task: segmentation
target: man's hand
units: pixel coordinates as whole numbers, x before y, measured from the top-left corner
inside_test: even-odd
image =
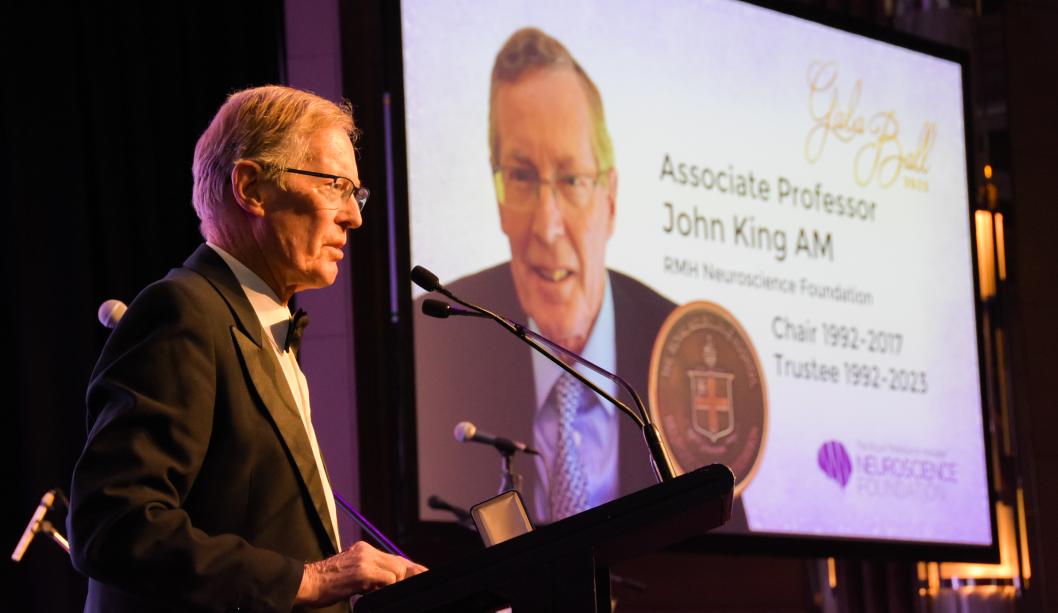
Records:
[[[294,604],[306,604],[313,607],[325,606],[364,592],[372,591],[427,570],[422,566],[404,558],[384,553],[365,542],[359,541],[341,553],[321,561],[307,564]]]

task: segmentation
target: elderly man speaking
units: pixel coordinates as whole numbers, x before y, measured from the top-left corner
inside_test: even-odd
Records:
[[[423,571],[423,566],[384,553],[362,542],[341,551],[334,500],[312,426],[308,388],[295,356],[298,334],[287,305],[293,293],[334,283],[349,229],[360,227],[368,192],[359,179],[353,143],[356,130],[350,110],[303,91],[271,85],[237,92],[226,101],[196,144],[193,203],[206,241],[181,266],[141,292],[109,339],[95,369],[87,396],[89,438],[73,474],[69,529],[74,565],[90,577],[86,611],[232,611],[349,610],[348,598]]]

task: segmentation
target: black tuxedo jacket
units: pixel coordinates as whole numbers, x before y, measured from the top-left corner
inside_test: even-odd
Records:
[[[300,415],[277,360],[252,309],[233,273],[214,251],[203,244],[184,264],[141,292],[110,337],[97,364],[87,394],[88,441],[73,474],[68,527],[74,566],[90,577],[86,611],[290,611],[303,573],[303,563],[336,554],[337,546],[327,512],[322,483]],[[327,610],[349,611],[345,601]]]
[[[530,348],[494,323],[472,318],[433,319],[421,314],[421,297],[414,306],[417,394],[417,419],[420,499],[436,494],[458,506],[468,507],[497,494],[500,482],[500,455],[487,446],[457,443],[452,428],[461,421],[470,421],[483,431],[532,444],[535,397]],[[654,339],[663,321],[676,305],[641,283],[616,271],[608,272],[614,307],[617,374],[625,378],[645,398],[649,363]],[[447,285],[456,295],[524,323],[528,320],[517,299],[509,264],[502,264]],[[623,495],[656,483],[642,434],[631,419],[619,412],[619,495]],[[530,456],[518,456],[514,468],[525,478],[521,492],[531,513],[537,471]],[[632,400],[623,394],[618,397],[634,408]]]

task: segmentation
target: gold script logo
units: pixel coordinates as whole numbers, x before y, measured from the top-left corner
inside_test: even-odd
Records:
[[[925,121],[913,146],[905,147],[899,139],[901,127],[895,111],[878,111],[871,114],[862,112],[859,108],[863,89],[862,80],[857,79],[844,100],[838,85],[839,72],[837,63],[816,61],[809,66],[807,73],[809,113],[813,123],[805,139],[804,154],[807,161],[814,164],[821,158],[830,140],[848,144],[859,144],[852,158],[854,180],[861,186],[866,186],[872,182],[883,188],[890,187],[903,175],[905,187],[928,192],[929,156],[933,147],[937,131],[936,122]]]

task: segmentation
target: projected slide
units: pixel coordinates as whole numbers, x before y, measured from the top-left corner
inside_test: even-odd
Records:
[[[735,471],[737,497],[730,530],[769,534],[979,545],[991,544],[975,315],[961,71],[959,64],[740,2],[624,2],[440,3],[402,2],[411,260],[432,270],[458,294],[520,321],[632,382],[646,401],[681,472],[720,461]],[[432,319],[417,313],[424,294],[408,288],[416,302],[414,319],[420,512],[423,519],[451,519],[425,503],[432,494],[465,508],[496,494],[501,482],[501,456],[488,445],[456,441],[451,430],[463,420],[486,432],[526,443],[541,455],[515,455],[513,466],[534,522],[550,522],[653,483],[645,447],[632,422],[489,321],[459,317]]]

